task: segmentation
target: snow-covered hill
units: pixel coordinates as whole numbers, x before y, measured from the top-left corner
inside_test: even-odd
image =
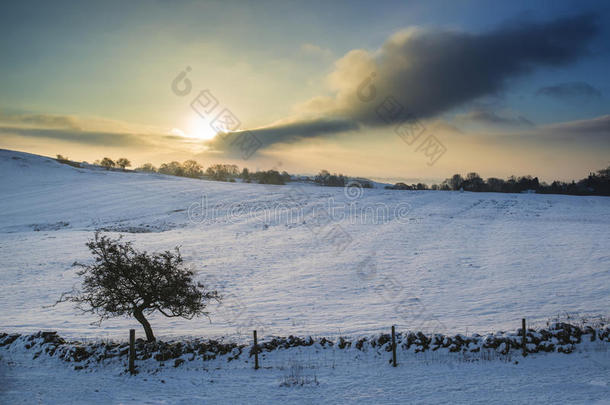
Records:
[[[128,318],[106,321],[100,328],[89,325],[95,318],[77,314],[69,304],[46,308],[78,281],[71,263],[90,260],[85,244],[96,228],[121,233],[145,250],[163,250],[179,245],[187,262],[201,272],[201,279],[224,292],[225,304],[212,310],[211,318],[186,321],[156,317],[151,320],[159,336],[235,336],[255,328],[266,334],[360,335],[385,331],[394,323],[402,330],[421,329],[466,333],[517,329],[522,316],[535,323],[564,312],[607,314],[610,302],[610,198],[476,193],[326,188],[302,184],[279,186],[214,182],[150,174],[75,168],[44,157],[2,149],[0,159],[0,285],[0,326],[3,331],[57,330],[66,337],[125,337],[128,327],[140,328]]]

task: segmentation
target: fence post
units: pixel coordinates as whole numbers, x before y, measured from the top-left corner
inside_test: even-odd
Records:
[[[527,354],[527,350],[526,343],[527,345],[526,330],[526,320],[524,317],[522,320],[522,348],[523,356],[525,357]]]
[[[259,367],[258,349],[257,336],[257,332],[255,329],[253,332],[254,343],[255,361],[255,367],[254,365],[255,370],[260,368]]]
[[[130,374],[134,375],[135,373],[135,329],[130,329],[129,340],[129,370]]]
[[[393,324],[391,329],[392,333],[392,357],[393,367],[397,367],[396,350],[395,329],[395,327]]]

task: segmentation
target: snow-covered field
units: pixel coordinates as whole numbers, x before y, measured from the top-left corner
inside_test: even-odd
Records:
[[[211,317],[191,321],[152,317],[151,322],[159,338],[186,336],[224,337],[244,341],[255,328],[263,338],[270,335],[358,336],[388,331],[393,323],[400,330],[421,330],[466,334],[518,329],[522,317],[535,326],[560,313],[607,314],[610,302],[610,199],[604,197],[385,190],[381,189],[347,190],[302,184],[279,186],[214,182],[150,174],[74,168],[44,157],[0,150],[0,322],[0,331],[29,333],[39,330],[55,330],[72,339],[126,338],[130,327],[141,333],[138,323],[129,319],[108,320],[99,327],[90,325],[96,318],[77,314],[70,304],[47,307],[77,282],[72,262],[91,260],[84,243],[100,228],[120,233],[144,250],[164,250],[179,245],[187,263],[200,272],[200,279],[225,293],[224,304],[212,310]],[[288,401],[321,402],[349,402],[350,398],[370,402],[467,401],[475,391],[482,400],[565,401],[585,402],[607,398],[610,368],[607,355],[592,366],[587,353],[540,355],[515,364],[498,362],[464,363],[416,361],[412,367],[367,367],[367,362],[335,368],[319,367],[320,386],[281,390],[278,381],[285,372],[276,368],[256,373],[242,363],[224,371],[178,370],[134,382],[110,369],[93,372],[60,371],[52,361],[32,361],[17,353],[3,356],[2,365],[10,402],[19,402],[18,393],[31,392],[24,402],[122,402],[228,402],[240,396],[261,404],[272,398]],[[77,393],[71,387],[91,387]],[[164,393],[148,398],[150,392]]]
[[[393,324],[409,329],[422,326],[454,333],[494,331],[519,328],[521,317],[541,321],[564,312],[607,314],[610,302],[610,198],[599,197],[440,192],[418,192],[366,189],[346,195],[343,189],[305,185],[270,186],[205,181],[157,175],[77,169],[46,158],[4,150],[0,154],[0,306],[11,310],[0,312],[0,324],[4,331],[58,330],[62,335],[77,337],[124,337],[128,328],[139,324],[126,319],[106,321],[100,329],[90,325],[94,317],[77,315],[69,303],[44,309],[77,282],[72,262],[91,260],[85,243],[97,228],[120,231],[138,247],[150,250],[164,250],[178,245],[189,264],[203,273],[200,277],[226,293],[225,305],[209,320],[180,321],[154,317],[153,325],[161,336],[233,336],[252,320],[268,334],[352,335],[386,331]],[[332,214],[330,225],[314,223],[311,212]],[[338,223],[349,240],[327,236]],[[386,218],[373,217],[372,212],[385,204]],[[293,208],[292,219],[282,207]],[[155,232],[127,233],[149,229]]]

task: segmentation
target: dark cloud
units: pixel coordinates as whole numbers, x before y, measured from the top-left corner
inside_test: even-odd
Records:
[[[600,90],[585,82],[569,82],[567,83],[562,83],[551,86],[541,87],[535,94],[539,96],[546,96],[558,99],[597,99],[601,98],[602,94]]]
[[[316,120],[308,120],[282,124],[263,128],[248,130],[248,136],[252,135],[265,144],[271,144],[279,142],[288,142],[306,138],[316,137],[359,129],[359,124],[351,120],[335,119],[318,119]],[[209,144],[215,148],[229,150],[228,146],[235,143],[234,139],[238,139],[241,132],[236,132],[228,134],[218,134]]]
[[[397,33],[389,38],[378,52],[373,53],[363,50],[350,51],[335,63],[335,70],[328,76],[332,87],[336,91],[335,98],[321,97],[311,100],[307,113],[320,118],[305,120],[287,125],[277,125],[256,131],[265,146],[278,142],[290,142],[302,137],[322,136],[343,130],[356,128],[361,125],[376,126],[388,125],[388,117],[379,113],[379,105],[390,95],[398,104],[401,115],[411,114],[421,119],[438,115],[452,108],[486,95],[495,94],[505,87],[507,80],[530,72],[539,67],[564,65],[577,60],[586,53],[589,42],[597,33],[597,25],[593,15],[581,15],[547,22],[513,23],[489,32],[476,34],[447,30],[412,29]],[[335,128],[325,124],[334,121],[342,123]],[[488,115],[491,120],[498,119]]]
[[[420,117],[430,117],[479,97],[495,93],[503,88],[507,79],[530,72],[538,66],[559,66],[574,61],[585,52],[587,44],[596,32],[596,25],[592,16],[578,16],[545,23],[522,24],[512,27],[504,27],[492,32],[476,35],[452,31],[420,31],[391,38],[383,46],[379,62],[380,86],[384,92],[395,95],[411,112]]]

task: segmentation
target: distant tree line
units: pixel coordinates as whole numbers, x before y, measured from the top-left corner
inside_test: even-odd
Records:
[[[103,167],[108,170],[115,168],[119,168],[124,171],[126,168],[131,166],[131,162],[126,158],[120,158],[115,161],[108,157],[104,157],[103,159],[94,161],[93,165],[97,165]],[[57,155],[60,156],[62,155]]]
[[[464,177],[458,173],[446,179],[440,184],[434,184],[430,187],[421,183],[409,185],[402,183],[397,183],[392,186],[386,186],[387,189],[404,190],[459,190],[475,192],[485,192],[518,193],[531,192],[547,194],[592,195],[610,196],[610,166],[595,173],[590,173],[588,177],[577,181],[568,182],[554,181],[550,184],[539,181],[538,177],[533,177],[529,175],[520,177],[510,176],[507,180],[491,177],[485,180],[476,172],[469,173]]]
[[[591,174],[586,178],[573,182],[554,181],[550,184],[539,181],[538,177],[533,177],[529,175],[520,177],[510,176],[506,180],[493,177],[484,179],[476,172],[469,173],[464,177],[460,174],[456,174],[439,184],[428,185],[423,183],[419,183],[410,185],[400,182],[384,188],[395,190],[459,190],[475,192],[487,192],[516,193],[531,192],[547,194],[592,195],[610,196],[610,166]],[[187,160],[181,163],[177,161],[161,164],[158,169],[150,163],[146,163],[134,170],[141,172],[147,172],[186,177],[232,182],[239,178],[244,182],[251,183],[283,185],[291,181],[295,177],[284,171],[273,170],[250,172],[246,167],[240,171],[238,166],[233,164],[215,164],[204,170],[203,166],[194,160]],[[323,186],[336,187],[342,187],[356,183],[363,188],[371,188],[372,184],[368,179],[351,179],[347,176],[322,170],[313,178],[305,176],[297,178],[301,181],[310,182]],[[115,161],[106,157],[93,163],[108,169],[119,168],[123,170],[132,165],[127,158],[120,158]],[[65,157],[57,154],[57,160],[63,163],[72,162]]]
[[[194,160],[188,160],[182,163],[175,161],[168,163],[163,163],[158,169],[150,163],[146,163],[136,169],[136,171],[147,172],[154,172],[162,174],[219,181],[234,182],[239,178],[248,183],[255,182],[262,184],[270,184],[283,185],[291,180],[291,176],[285,170],[281,173],[275,170],[250,172],[246,167],[240,171],[238,166],[233,164],[215,164],[209,167],[204,171],[203,166]]]
[[[366,179],[354,179],[350,180],[350,178],[341,174],[331,174],[326,170],[322,170],[314,177],[313,182],[317,184],[322,186],[339,187],[343,187],[347,185],[357,184],[359,187],[366,188],[372,188],[372,185],[370,181]]]
[[[435,184],[430,187],[429,188],[426,184],[420,183],[408,185],[406,183],[400,182],[398,183],[397,183],[392,186],[385,186],[386,189],[401,190],[426,190],[431,189],[436,190],[440,189],[438,185]]]
[[[253,173],[249,172],[248,169],[244,168],[241,173],[241,177],[244,181],[249,183],[255,181],[261,184],[268,184],[283,185],[292,180],[292,176],[285,171],[280,172],[275,170],[262,171],[258,171]]]
[[[331,174],[326,170],[321,170],[318,175],[314,176],[314,182],[320,185],[325,186],[338,187],[342,187],[346,185],[347,181],[347,177],[341,174]]]

